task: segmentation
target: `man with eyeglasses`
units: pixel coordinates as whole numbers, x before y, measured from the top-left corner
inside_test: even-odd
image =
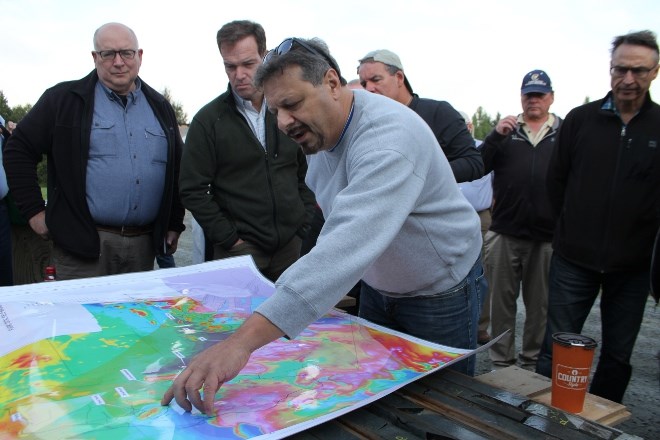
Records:
[[[522,113],[502,118],[480,146],[485,172],[493,172],[493,204],[491,226],[485,236],[484,265],[491,296],[491,327],[493,336],[510,331],[488,350],[494,368],[503,368],[517,363],[523,368],[534,370],[544,335],[547,306],[547,280],[552,251],[551,244],[555,223],[555,217],[546,193],[545,181],[547,169],[562,119],[549,111],[554,101],[554,93],[549,75],[544,70],[532,70],[523,77],[520,93]],[[516,353],[515,334],[517,299],[521,294],[525,305],[525,320],[520,351]]]
[[[561,129],[548,172],[548,193],[558,218],[554,239],[549,281],[549,301],[546,334],[537,366],[537,372],[550,377],[552,373],[552,334],[558,332],[580,333],[592,306],[600,294],[602,328],[600,357],[590,387],[590,393],[621,403],[632,373],[631,356],[649,296],[649,272],[653,245],[660,221],[660,107],[650,99],[649,87],[658,74],[659,50],[655,34],[650,31],[639,31],[615,37],[612,46],[610,71],[611,75],[611,90],[605,98],[573,109],[567,116]]]
[[[173,108],[164,97],[146,84],[138,75],[143,52],[133,31],[121,23],[107,23],[97,29],[93,37],[95,70],[80,80],[61,83],[47,90],[14,131],[5,149],[5,162],[9,184],[18,207],[34,231],[44,239],[53,241],[52,263],[56,267],[58,279],[71,279],[149,270],[153,269],[155,254],[175,253],[179,236],[183,229],[184,209],[179,200],[177,182],[182,142]],[[48,204],[44,202],[38,183],[36,166],[44,154],[48,158]]]
[[[481,305],[477,285],[483,273],[480,260],[481,238],[479,218],[473,208],[461,194],[448,162],[427,125],[411,110],[386,97],[346,87],[336,63],[320,40],[287,39],[268,56],[256,75],[256,84],[263,88],[268,108],[276,115],[279,128],[298,144],[308,156],[309,166],[307,182],[315,193],[326,220],[317,244],[309,253],[295,263],[277,280],[275,292],[233,334],[194,357],[163,396],[162,403],[167,404],[174,398],[183,409],[192,410],[192,405],[209,415],[214,412],[215,394],[222,384],[236,376],[245,365],[254,350],[284,335],[294,338],[332,307],[361,278],[370,286],[370,292],[361,294],[360,316],[376,323],[431,341],[462,348],[476,348],[477,321]],[[474,356],[451,366],[469,374],[474,374]],[[203,402],[199,390],[203,387]]]
[[[274,282],[300,255],[302,240],[307,235],[315,208],[315,197],[304,182],[307,169],[305,157],[296,144],[278,130],[276,120],[268,110],[261,91],[253,83],[253,78],[266,52],[266,36],[262,26],[246,19],[225,24],[217,33],[217,42],[229,83],[227,91],[206,105],[195,115],[187,133],[181,168],[180,189],[183,203],[203,229],[206,239],[213,244],[213,259],[245,255],[251,255],[262,274]]]
[[[482,159],[474,144],[474,140],[467,130],[462,117],[448,102],[419,97],[413,90],[405,73],[400,59],[398,55],[386,49],[381,49],[370,52],[360,59],[357,71],[361,86],[370,92],[380,94],[395,100],[415,111],[430,127],[448,160],[458,183],[472,181],[480,178],[484,175]]]

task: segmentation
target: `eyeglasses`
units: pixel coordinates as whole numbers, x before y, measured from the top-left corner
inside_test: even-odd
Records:
[[[123,60],[133,60],[137,52],[136,50],[128,49],[123,50],[109,50],[95,51],[100,57],[104,61],[114,60],[118,53]]]
[[[610,72],[612,77],[624,77],[629,70],[633,77],[639,79],[643,79],[647,77],[651,71],[653,71],[657,66],[652,68],[642,67],[611,66]]]
[[[284,40],[275,48],[269,51],[265,56],[263,60],[263,65],[269,62],[274,54],[281,56],[289,52],[292,48],[294,43],[296,43],[312,54],[324,59],[330,66],[333,69],[340,75],[341,75],[339,67],[336,64],[330,57],[312,47],[312,46],[297,38],[293,37]]]

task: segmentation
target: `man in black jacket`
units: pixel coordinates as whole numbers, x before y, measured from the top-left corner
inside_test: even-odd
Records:
[[[654,239],[660,224],[660,106],[651,100],[649,89],[658,72],[659,51],[655,35],[648,30],[616,37],[613,42],[611,57],[611,90],[605,98],[573,109],[567,116],[559,135],[548,173],[548,193],[555,212],[559,215],[553,242],[553,254],[550,272],[549,304],[546,334],[536,371],[549,377],[552,373],[552,334],[556,332],[579,333],[599,293],[602,324],[602,337],[600,359],[591,383],[590,392],[616,402],[621,402],[632,373],[631,356],[649,294],[649,270]]]
[[[498,335],[509,330],[508,334],[494,344],[489,352],[494,367],[505,367],[519,362],[522,367],[531,369],[535,367],[544,334],[547,307],[548,275],[552,251],[551,244],[555,218],[546,193],[545,182],[547,169],[561,122],[560,118],[548,111],[555,98],[550,79],[544,71],[534,70],[524,76],[521,88],[521,103],[523,112],[517,116],[509,115],[500,120],[493,131],[484,139],[481,150],[486,172],[494,171],[492,223],[485,237],[484,265],[491,296],[491,317],[492,335]],[[517,308],[517,299],[521,292],[525,306],[525,320],[521,349],[517,356],[515,352],[515,328]]]
[[[457,182],[464,182],[476,180],[483,176],[483,163],[479,153],[461,115],[447,101],[438,101],[430,99],[420,98],[415,94],[405,74],[399,56],[388,50],[382,49],[370,52],[359,60],[359,65],[357,69],[361,85],[370,92],[381,94],[397,101],[407,106],[414,111],[429,125],[449,162]]]
[[[203,107],[194,117],[187,134],[181,168],[180,189],[184,205],[193,215],[204,231],[205,236],[213,245],[213,257],[217,259],[241,255],[251,255],[260,271],[273,282],[299,257],[302,239],[306,237],[316,204],[314,196],[305,183],[307,167],[306,159],[300,147],[278,129],[276,118],[267,110],[262,91],[253,86],[253,78],[266,52],[266,39],[263,27],[257,23],[242,20],[227,23],[217,33],[217,43],[229,81],[228,90]]]
[[[43,238],[53,240],[53,262],[60,280],[148,270],[153,269],[155,254],[175,252],[179,235],[185,228],[183,224],[184,209],[179,200],[177,182],[182,143],[173,109],[166,99],[138,77],[142,56],[135,33],[123,24],[107,23],[95,31],[93,57],[96,69],[82,79],[59,84],[47,90],[14,131],[6,146],[4,162],[10,188],[18,207],[34,231]],[[36,166],[45,153],[48,160],[48,202],[46,207],[37,179]]]

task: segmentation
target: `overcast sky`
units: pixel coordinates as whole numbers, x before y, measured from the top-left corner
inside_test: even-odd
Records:
[[[83,77],[94,67],[91,54],[93,33],[103,22],[118,21],[130,26],[136,33],[144,53],[140,76],[158,91],[167,86],[191,119],[198,109],[226,89],[227,81],[215,40],[216,31],[225,23],[237,19],[251,19],[264,25],[270,49],[287,37],[319,37],[326,41],[348,81],[356,76],[357,60],[371,50],[385,47],[399,54],[414,91],[423,97],[449,101],[456,109],[473,114],[480,105],[490,114],[517,114],[520,110],[519,92],[524,73],[537,68],[545,70],[552,80],[555,93],[553,111],[562,116],[588,98],[600,99],[609,89],[609,51],[612,37],[634,30],[650,29],[660,34],[660,0],[646,0],[464,1],[435,0],[361,1],[270,0],[266,1],[153,0],[0,0],[0,38],[1,50],[0,87],[11,106],[36,102],[45,89],[59,82]],[[660,87],[657,80],[651,90],[656,100],[660,99]]]

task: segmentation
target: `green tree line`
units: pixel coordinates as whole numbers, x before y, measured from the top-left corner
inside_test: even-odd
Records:
[[[483,140],[496,125],[501,118],[499,111],[493,119],[480,105],[477,110],[472,116],[472,121],[474,128],[474,138],[476,139]]]

